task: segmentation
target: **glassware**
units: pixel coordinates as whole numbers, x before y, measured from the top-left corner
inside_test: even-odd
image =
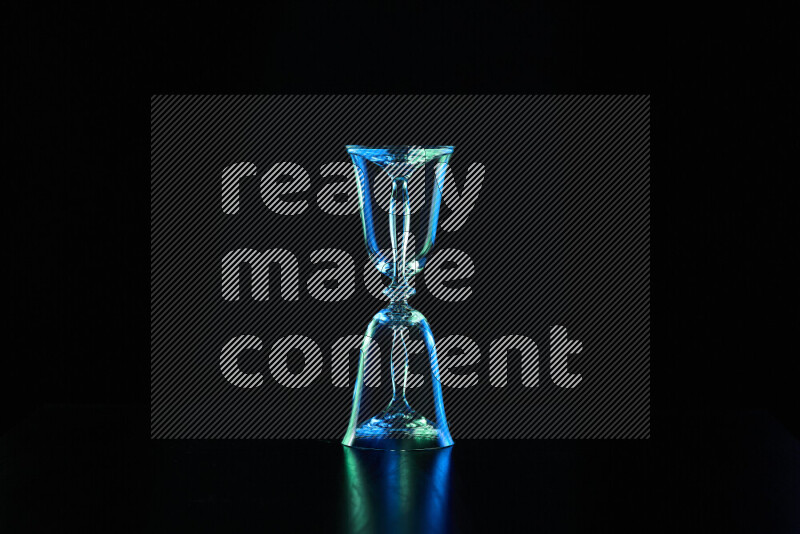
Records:
[[[435,343],[428,322],[420,312],[410,307],[407,301],[414,293],[413,276],[424,268],[435,242],[444,181],[448,175],[447,167],[453,146],[370,146],[348,145],[347,149],[354,165],[363,231],[369,257],[376,268],[392,280],[383,293],[390,299],[389,305],[376,314],[368,326],[362,344],[349,426],[342,443],[352,447],[395,450],[434,449],[453,445],[445,415]]]

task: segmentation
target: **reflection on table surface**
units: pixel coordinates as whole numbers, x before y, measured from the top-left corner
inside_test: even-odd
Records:
[[[450,494],[450,461],[452,448],[427,451],[381,451],[356,449],[345,447],[343,452],[344,486],[342,494],[345,500],[341,528],[342,532],[363,533],[441,533],[451,531]]]

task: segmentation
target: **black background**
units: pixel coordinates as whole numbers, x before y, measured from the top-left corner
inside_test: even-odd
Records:
[[[12,318],[6,354],[5,392],[12,392],[3,442],[3,516],[11,525],[73,520],[120,530],[141,530],[155,522],[183,530],[192,515],[179,499],[209,481],[197,468],[164,483],[159,468],[196,458],[233,474],[244,468],[224,462],[275,456],[260,478],[237,479],[222,501],[229,503],[263,489],[257,524],[234,505],[210,500],[204,510],[224,514],[204,525],[267,528],[278,507],[286,514],[275,522],[325,531],[327,508],[303,503],[325,498],[325,454],[310,443],[261,442],[157,443],[148,441],[147,166],[147,110],[150,93],[652,93],[652,212],[655,273],[653,277],[652,440],[640,443],[476,442],[461,444],[480,480],[461,480],[461,514],[474,518],[473,526],[524,527],[529,497],[556,516],[584,517],[571,527],[591,529],[590,517],[598,517],[598,531],[635,524],[648,530],[685,530],[706,522],[731,532],[797,528],[797,510],[778,504],[797,492],[797,445],[781,425],[797,436],[793,416],[792,336],[796,330],[796,232],[790,228],[797,197],[790,194],[796,138],[789,128],[798,115],[791,79],[798,47],[783,9],[708,10],[668,6],[665,13],[645,13],[627,7],[521,4],[514,7],[386,3],[361,7],[289,3],[237,9],[131,12],[117,6],[81,10],[65,6],[11,16],[11,57],[4,67],[8,140],[6,262],[11,268],[6,310]],[[548,456],[547,447],[572,451],[576,458],[610,458],[603,472],[590,472],[563,491],[544,485],[534,458]],[[572,487],[596,489],[603,501],[573,499]],[[612,487],[595,488],[590,482],[613,475]],[[414,75],[395,75],[412,62]],[[476,486],[496,489],[476,496]],[[314,456],[317,467],[299,460]]]

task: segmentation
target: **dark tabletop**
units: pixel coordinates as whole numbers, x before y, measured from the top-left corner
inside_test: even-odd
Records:
[[[653,413],[653,439],[640,441],[458,440],[454,447],[440,451],[391,453],[347,449],[334,441],[148,441],[146,418],[133,406],[61,406],[49,405],[22,421],[2,438],[2,519],[6,532],[52,528],[63,530],[72,522],[89,531],[122,532],[616,532],[632,530],[647,532],[800,532],[800,443],[766,412]],[[141,433],[132,431],[141,422]]]

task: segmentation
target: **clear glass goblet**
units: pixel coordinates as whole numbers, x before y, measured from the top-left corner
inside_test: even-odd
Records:
[[[434,246],[444,183],[448,173],[448,162],[453,152],[453,146],[370,146],[348,145],[347,149],[354,165],[363,231],[369,257],[376,268],[391,279],[384,292],[389,300],[388,306],[377,313],[368,326],[362,343],[350,421],[342,444],[354,447],[393,450],[435,449],[452,445],[443,403],[437,355],[433,336],[425,316],[408,305],[408,299],[415,293],[412,277],[423,269]]]

